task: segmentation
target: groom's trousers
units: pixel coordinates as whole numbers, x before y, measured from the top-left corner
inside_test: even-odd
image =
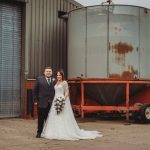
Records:
[[[39,108],[38,106],[38,128],[37,133],[41,134],[43,129],[44,123],[44,121],[45,123],[48,115],[49,109],[50,111],[51,104],[48,104],[47,108]]]

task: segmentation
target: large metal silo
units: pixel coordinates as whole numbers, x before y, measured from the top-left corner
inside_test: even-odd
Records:
[[[70,87],[70,95],[74,109],[78,110],[82,117],[84,117],[84,113],[94,111],[102,111],[111,112],[113,111],[126,112],[126,119],[129,120],[129,112],[137,112],[141,114],[140,110],[149,117],[141,116],[142,120],[150,120],[150,110],[147,114],[145,112],[150,109],[150,94],[148,94],[150,91],[149,85],[150,81],[150,66],[149,68],[150,60],[149,58],[150,54],[150,10],[142,7],[125,5],[101,5],[97,6],[86,7],[74,10],[69,13],[68,30],[68,75]],[[140,104],[140,107],[136,108],[137,104]]]
[[[146,8],[136,6],[122,5],[102,5],[96,6],[86,7],[74,10],[69,13],[68,36],[69,34],[68,43],[68,77],[70,78],[74,77],[93,78],[149,78],[150,76],[150,66],[149,68],[150,61],[149,57],[150,53],[150,10]]]

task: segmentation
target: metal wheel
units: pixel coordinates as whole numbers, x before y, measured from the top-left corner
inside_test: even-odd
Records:
[[[145,115],[146,119],[150,120],[150,107],[147,107],[145,110]]]
[[[147,123],[150,122],[150,104],[144,104],[141,108],[140,112],[142,121],[143,123]]]
[[[140,123],[142,119],[140,110],[138,111],[133,111],[132,113],[132,117],[135,122]],[[144,105],[141,103],[135,103],[134,106],[138,106],[142,107]]]

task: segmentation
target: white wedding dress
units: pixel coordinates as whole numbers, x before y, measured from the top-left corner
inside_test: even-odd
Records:
[[[42,132],[41,137],[47,138],[48,139],[67,140],[71,140],[90,139],[94,139],[97,137],[102,137],[102,133],[101,135],[100,132],[96,131],[86,131],[82,129],[80,129],[74,117],[69,98],[69,94],[68,85],[66,81],[63,81],[61,84],[57,85],[55,85],[55,95],[50,112],[49,111],[48,117]],[[63,110],[60,114],[57,114],[57,113],[54,106],[54,102],[56,98],[56,97],[61,96],[65,97],[66,102]]]

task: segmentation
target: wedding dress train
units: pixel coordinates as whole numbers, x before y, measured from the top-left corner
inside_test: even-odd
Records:
[[[100,132],[96,131],[86,131],[82,129],[80,129],[76,121],[71,107],[70,100],[68,95],[69,91],[68,89],[68,85],[66,81],[63,81],[61,84],[57,85],[55,85],[55,96],[53,101],[52,106],[48,115],[48,117],[42,132],[41,137],[47,138],[48,139],[67,140],[71,140],[90,139],[94,139],[97,137],[102,137],[102,133],[101,135]],[[55,99],[59,96],[61,96],[65,97],[65,105],[63,111],[59,114],[58,115],[55,109],[54,103]]]

